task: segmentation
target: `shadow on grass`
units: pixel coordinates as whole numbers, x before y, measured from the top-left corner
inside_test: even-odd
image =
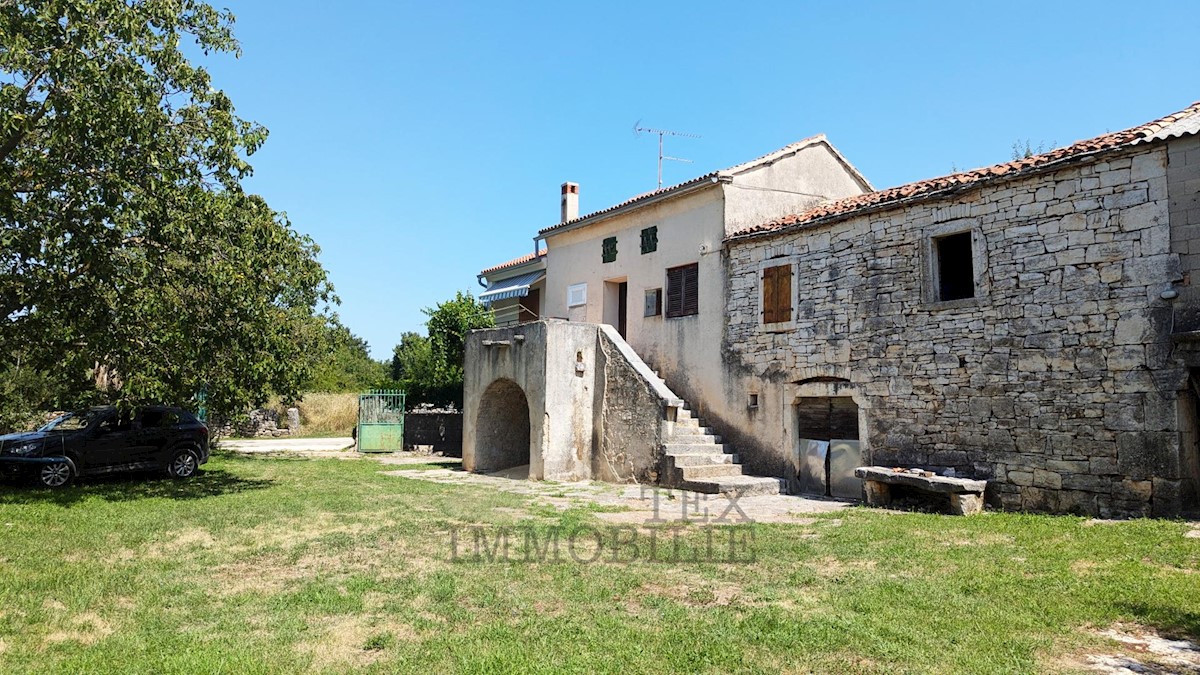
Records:
[[[1118,605],[1121,609],[1134,615],[1141,624],[1157,629],[1164,636],[1187,639],[1192,642],[1200,642],[1200,613],[1185,610],[1178,607],[1158,605],[1152,605],[1141,602],[1129,602]]]
[[[67,506],[89,498],[99,498],[114,502],[133,501],[149,498],[163,498],[175,500],[201,499],[262,489],[272,486],[275,481],[240,477],[220,469],[205,469],[191,479],[177,480],[154,474],[136,473],[81,478],[73,485],[58,491],[18,484],[6,484],[0,491],[0,504],[38,504],[49,503]]]

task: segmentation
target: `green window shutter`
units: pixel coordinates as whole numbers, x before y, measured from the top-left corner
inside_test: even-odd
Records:
[[[658,237],[657,236],[657,226],[653,226],[641,230],[641,253],[645,254],[653,252],[657,250]]]
[[[617,237],[608,237],[602,241],[602,259],[603,263],[610,263],[615,261],[617,256]]]

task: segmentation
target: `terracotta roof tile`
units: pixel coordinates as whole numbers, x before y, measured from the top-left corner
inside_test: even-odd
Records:
[[[1196,102],[1184,110],[1132,128],[1077,142],[1071,145],[1022,159],[867,193],[820,204],[804,212],[790,215],[734,233],[729,239],[765,235],[796,227],[840,220],[863,212],[895,207],[921,199],[938,197],[946,193],[1001,178],[1011,179],[1093,154],[1132,146],[1137,144],[1200,132],[1200,102]]]
[[[486,269],[479,272],[480,276],[499,271],[519,266],[531,262],[537,257],[544,257],[547,253],[547,249],[541,248],[537,254],[531,253],[525,255]]]

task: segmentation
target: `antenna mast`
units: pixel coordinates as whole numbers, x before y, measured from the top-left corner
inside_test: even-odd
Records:
[[[640,126],[640,120],[634,126],[635,135],[639,135],[642,133],[657,134],[658,138],[658,160],[657,183],[658,188],[661,189],[663,184],[662,171],[663,160],[675,161],[686,163],[692,163],[692,160],[669,156],[664,154],[664,136],[672,136],[688,138],[702,138],[699,135],[670,130],[661,130]]]

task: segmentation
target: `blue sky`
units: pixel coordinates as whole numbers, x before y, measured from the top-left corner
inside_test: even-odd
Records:
[[[1193,2],[1136,5],[1128,2],[878,3],[745,2],[437,3],[228,0],[216,3],[233,11],[244,55],[203,60],[242,115],[271,129],[270,140],[251,160],[257,172],[248,185],[315,239],[343,303],[338,312],[351,330],[368,340],[377,359],[387,357],[403,331],[424,331],[421,310],[464,289],[479,293],[478,270],[531,251],[535,232],[558,221],[558,185],[567,180],[581,183],[581,212],[597,210],[655,187],[657,141],[631,132],[635,122],[703,135],[669,143],[668,153],[694,160],[693,164],[666,164],[667,185],[750,159],[805,137],[822,132],[879,188],[1008,160],[1014,141],[1063,144],[1148,121],[1200,100],[1200,62]]]

